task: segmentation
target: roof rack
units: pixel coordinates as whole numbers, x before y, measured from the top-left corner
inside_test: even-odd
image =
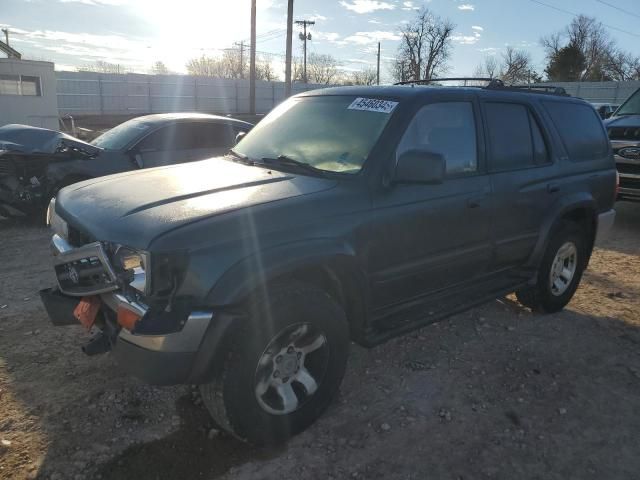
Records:
[[[395,85],[423,84],[435,83],[439,82],[448,81],[464,81],[466,86],[466,81],[474,81],[472,82],[480,81],[484,81],[490,83],[496,80],[496,79],[480,77],[453,77],[449,78],[438,78],[417,80],[413,80],[403,81],[395,83]]]
[[[417,80],[413,80],[398,82],[394,85],[412,85],[431,84],[448,81],[464,81],[464,87],[471,87],[495,90],[537,93],[564,96],[570,96],[563,87],[559,87],[548,85],[506,85],[502,80],[494,78],[470,77],[456,77],[454,78],[440,78]],[[480,82],[481,81],[487,82],[486,86],[468,85],[467,82]]]

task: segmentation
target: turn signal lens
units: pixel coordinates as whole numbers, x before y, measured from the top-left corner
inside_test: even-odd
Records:
[[[121,306],[117,310],[117,323],[131,332],[135,326],[135,324],[139,321],[141,317],[137,314],[130,310]]]

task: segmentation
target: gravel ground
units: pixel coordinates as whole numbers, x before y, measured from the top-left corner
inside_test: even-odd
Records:
[[[0,479],[154,479],[355,478],[414,479],[638,479],[640,468],[640,225],[640,204],[618,204],[618,208],[618,221],[612,237],[596,251],[576,297],[562,313],[545,316],[530,313],[509,296],[368,350],[354,346],[339,398],[313,427],[276,450],[258,449],[240,443],[213,429],[196,391],[190,387],[154,388],[123,375],[109,355],[87,358],[78,349],[88,336],[80,327],[50,327],[36,292],[53,283],[45,228],[0,225]]]

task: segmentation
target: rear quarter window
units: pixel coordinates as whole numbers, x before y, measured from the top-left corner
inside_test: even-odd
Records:
[[[561,138],[570,159],[574,161],[586,161],[598,159],[607,156],[609,149],[609,143],[601,120],[593,108],[587,105],[566,102],[543,102],[545,108],[549,114]]]

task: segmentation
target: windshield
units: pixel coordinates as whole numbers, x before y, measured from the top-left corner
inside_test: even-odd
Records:
[[[616,116],[621,115],[640,115],[640,89],[639,89],[629,97],[615,113]]]
[[[357,98],[353,96],[318,96],[293,98],[279,105],[256,126],[246,136],[233,150],[239,154],[258,161],[264,158],[274,159],[285,157],[307,164],[317,169],[334,172],[355,174],[360,171],[371,150],[385,127],[397,102],[375,99]]]
[[[150,129],[149,125],[138,120],[134,119],[125,122],[111,129],[94,139],[91,144],[95,146],[100,147],[106,150],[121,150],[128,146],[130,143]]]

